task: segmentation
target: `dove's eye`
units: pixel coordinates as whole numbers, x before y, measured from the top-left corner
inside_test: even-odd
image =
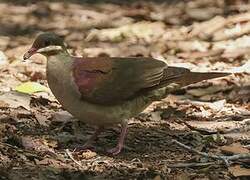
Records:
[[[50,41],[49,40],[45,40],[44,43],[44,45],[45,47],[50,45]]]

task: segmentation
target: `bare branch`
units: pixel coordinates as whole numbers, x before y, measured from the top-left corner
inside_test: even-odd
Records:
[[[201,152],[180,142],[176,140],[172,140],[172,143],[174,143],[183,148],[189,151],[205,157],[208,158],[216,160],[220,160],[228,167],[230,165],[230,161],[235,161],[241,159],[250,159],[250,153],[239,154],[230,156],[221,156],[212,154],[204,153],[206,152]]]

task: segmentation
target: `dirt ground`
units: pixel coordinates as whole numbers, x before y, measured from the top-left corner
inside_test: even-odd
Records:
[[[1,0],[0,6],[0,180],[40,179],[48,180],[113,179],[152,179],[156,180],[167,179],[186,180],[191,179],[200,180],[213,179],[248,179],[250,175],[250,158],[230,160],[228,167],[223,161],[196,154],[194,150],[201,152],[220,156],[249,155],[250,147],[250,75],[250,3],[246,0],[228,0],[142,1],[100,1],[93,3],[93,1],[31,1],[25,0],[9,1]],[[84,143],[93,132],[94,128],[76,120],[61,107],[47,87],[45,71],[46,59],[40,55],[36,55],[26,62],[22,61],[23,53],[27,51],[37,34],[46,31],[53,31],[64,38],[70,53],[77,55],[96,57],[101,56],[147,56],[165,60],[171,65],[187,67],[195,71],[222,71],[234,73],[230,76],[207,81],[195,84],[177,91],[160,102],[155,102],[142,113],[129,122],[129,131],[124,150],[118,156],[108,156],[105,149],[115,146],[119,132],[119,127],[108,128],[100,137],[95,145],[96,149],[76,154],[73,147]],[[40,92],[20,93],[20,85],[24,85],[27,91],[25,82],[38,82]],[[176,144],[174,140],[191,147],[191,151]],[[33,83],[31,89],[35,88]]]

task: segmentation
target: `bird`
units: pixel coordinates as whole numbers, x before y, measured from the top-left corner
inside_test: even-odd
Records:
[[[46,72],[48,85],[53,94],[61,105],[76,118],[86,123],[96,127],[95,133],[81,146],[84,149],[90,146],[97,138],[100,133],[107,127],[120,124],[121,130],[116,146],[106,151],[112,155],[117,155],[123,150],[125,138],[128,130],[128,120],[136,116],[149,106],[152,102],[160,100],[175,90],[182,87],[205,80],[222,77],[230,75],[230,73],[224,72],[193,72],[186,68],[180,67],[168,66],[164,61],[155,59],[150,57],[76,57],[70,55],[62,38],[53,32],[45,32],[37,36],[29,50],[24,54],[23,59],[28,59],[33,55],[37,53],[44,55],[47,59]]]

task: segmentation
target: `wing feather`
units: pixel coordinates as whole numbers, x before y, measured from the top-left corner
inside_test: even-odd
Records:
[[[75,58],[73,65],[73,74],[74,80],[83,99],[91,102],[99,104],[108,105],[117,104],[132,97],[136,94],[143,89],[155,86],[159,84],[164,75],[164,69],[166,68],[166,64],[164,62],[150,58],[85,58]]]

